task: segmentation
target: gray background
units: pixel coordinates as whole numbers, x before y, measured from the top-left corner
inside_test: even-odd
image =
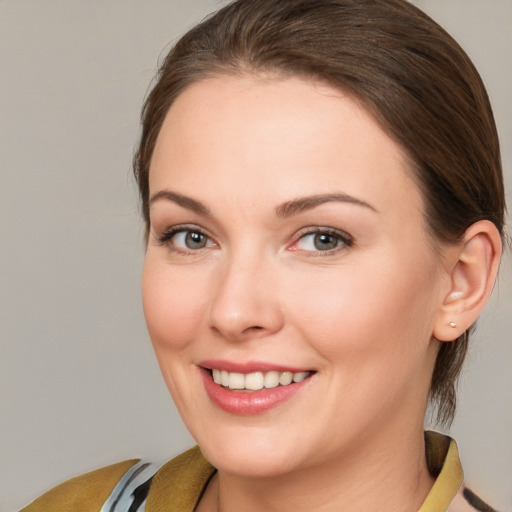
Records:
[[[102,465],[134,457],[164,460],[193,443],[180,422],[160,376],[145,329],[140,303],[139,282],[143,254],[142,225],[139,219],[136,190],[130,175],[130,162],[138,131],[140,105],[156,68],[158,56],[180,33],[220,4],[212,0],[0,0],[0,226],[1,234],[0,321],[2,352],[0,362],[1,419],[0,510],[15,510],[58,482]],[[459,413],[451,431],[459,442],[468,481],[502,511],[512,509],[512,314],[512,266],[509,252],[502,266],[502,274],[491,303],[480,324],[462,381]],[[501,135],[509,205],[512,201],[512,0],[416,0],[417,4],[453,33],[475,61],[489,89]]]

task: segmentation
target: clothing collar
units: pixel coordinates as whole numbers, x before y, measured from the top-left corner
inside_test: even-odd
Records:
[[[458,449],[454,440],[449,437],[439,433],[431,431],[425,431],[425,444],[427,464],[429,471],[436,479],[434,484],[426,499],[418,512],[442,512],[446,511],[450,512],[450,506],[463,482],[463,472],[458,453]]]
[[[168,462],[158,471],[153,479],[146,504],[146,512],[167,512],[171,510],[187,512],[193,512],[211,478],[216,470],[204,457],[197,446]],[[426,431],[425,436],[425,445],[427,464],[429,471],[436,479],[430,492],[418,512],[451,512],[450,505],[454,499],[463,481],[463,473],[455,441],[449,437],[433,431]]]

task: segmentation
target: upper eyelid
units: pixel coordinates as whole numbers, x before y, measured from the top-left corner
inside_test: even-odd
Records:
[[[338,229],[325,226],[312,226],[301,229],[297,232],[288,246],[287,250],[296,251],[312,257],[329,257],[340,253],[354,246],[354,238],[348,232]],[[335,248],[324,250],[314,250],[302,249],[298,247],[293,247],[300,243],[300,241],[308,236],[318,234],[326,234],[339,237],[341,244]]]
[[[304,236],[311,234],[324,233],[328,234],[337,235],[341,238],[352,241],[353,243],[354,237],[347,232],[339,229],[326,226],[310,226],[298,230],[294,238],[297,240]]]
[[[162,236],[168,233],[171,233],[175,234],[184,231],[197,232],[205,235],[211,238],[211,237],[207,230],[197,225],[193,224],[176,224],[178,225],[173,225],[163,229],[160,236]]]
[[[162,244],[166,244],[170,240],[179,233],[184,232],[195,232],[200,234],[204,236],[210,240],[216,245],[218,245],[217,241],[204,229],[196,225],[185,224],[183,225],[179,225],[171,226],[165,229],[159,234],[153,231],[154,236],[157,241]]]
[[[208,250],[219,247],[219,245],[215,239],[198,226],[182,225],[175,225],[166,229],[159,235],[154,232],[154,235],[157,245],[167,248],[168,251],[177,255],[190,256],[202,254],[204,250]],[[183,248],[173,240],[175,236],[181,233],[188,233],[186,232],[200,234],[210,241],[212,245],[196,248]]]

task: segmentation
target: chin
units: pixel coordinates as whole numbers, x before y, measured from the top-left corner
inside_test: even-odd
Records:
[[[274,477],[288,473],[300,466],[302,457],[296,446],[301,446],[294,441],[287,434],[263,431],[257,428],[249,429],[241,427],[234,427],[225,431],[225,435],[219,436],[200,436],[197,441],[203,453],[212,465],[222,472],[233,475],[256,478]]]
[[[213,466],[223,473],[241,477],[252,478],[274,478],[294,471],[297,467],[297,461],[292,459],[284,454],[275,453],[275,451],[261,450],[256,451],[253,449],[242,452],[238,449],[229,449],[221,451],[214,449],[212,450],[202,449],[205,456]]]

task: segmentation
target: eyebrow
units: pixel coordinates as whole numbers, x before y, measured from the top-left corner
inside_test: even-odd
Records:
[[[333,193],[329,194],[323,194],[304,197],[285,202],[276,208],[276,216],[284,218],[295,215],[303,211],[311,209],[323,204],[331,202],[339,202],[351,204],[367,208],[377,213],[377,210],[370,204],[364,201],[344,193]]]
[[[375,208],[368,203],[364,201],[344,193],[333,193],[329,194],[324,194],[308,196],[285,202],[275,208],[276,217],[286,218],[329,202],[341,202],[363,207],[371,210],[377,212]],[[167,200],[175,203],[200,215],[206,216],[210,214],[210,210],[201,202],[184,195],[165,189],[156,193],[150,198],[149,205],[161,200]]]
[[[149,201],[150,206],[156,202],[160,200],[167,200],[175,203],[182,207],[190,210],[194,212],[199,215],[203,215],[205,216],[210,214],[210,210],[202,203],[196,200],[184,195],[168,190],[161,190],[152,196]]]

